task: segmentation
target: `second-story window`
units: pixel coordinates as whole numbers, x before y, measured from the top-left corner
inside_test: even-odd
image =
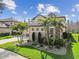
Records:
[[[32,31],[34,31],[34,28],[32,28]]]
[[[41,28],[41,32],[42,31],[45,29]]]
[[[37,31],[39,31],[39,28],[36,28]]]

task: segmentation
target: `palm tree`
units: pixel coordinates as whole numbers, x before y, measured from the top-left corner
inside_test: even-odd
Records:
[[[60,40],[60,36],[59,36],[61,31],[62,32],[63,32],[63,28],[66,28],[65,23],[64,25],[63,21],[59,21],[57,24],[56,28],[57,32],[56,30],[57,34],[56,33],[57,37],[59,37]]]
[[[45,29],[45,33],[48,46],[49,44],[49,26],[54,25],[56,25],[55,18],[56,20],[56,15],[54,13],[50,13],[48,16],[48,18],[47,16],[43,22],[44,27]],[[53,17],[53,18],[52,19],[52,17]]]
[[[54,13],[50,13],[47,17],[43,17],[46,19],[41,20],[43,23],[43,27],[44,25],[46,39],[48,46],[49,44],[49,28],[50,26],[54,26],[55,31],[56,35],[55,33],[55,38],[54,39],[60,39],[60,30],[62,33],[63,29],[61,28],[65,27],[63,23],[63,21],[59,20],[61,21],[56,21],[59,19],[57,19],[55,14]],[[58,37],[59,38],[57,38],[57,37]]]

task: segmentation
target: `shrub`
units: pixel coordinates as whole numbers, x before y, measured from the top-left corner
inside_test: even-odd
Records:
[[[9,33],[2,33],[1,32],[0,37],[6,36],[9,36],[11,34]]]
[[[55,38],[51,37],[49,39],[49,44],[52,45],[54,44],[54,39]]]
[[[54,45],[59,46],[65,46],[65,40],[61,39],[57,39],[57,41],[56,39]]]
[[[46,37],[41,38],[43,39],[43,44],[47,44],[46,45],[48,44],[47,41]]]
[[[27,42],[31,42],[31,40],[27,40]]]
[[[21,35],[23,33],[19,32],[12,32],[12,35]]]

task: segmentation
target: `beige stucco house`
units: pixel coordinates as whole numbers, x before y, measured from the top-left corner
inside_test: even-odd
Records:
[[[13,18],[6,18],[4,19],[0,19],[0,34],[3,33],[11,33],[11,29],[10,26],[14,25],[15,24],[19,22],[17,21]]]
[[[46,36],[45,33],[45,29],[43,23],[40,21],[37,20],[44,20],[46,16],[38,15],[35,17],[30,21],[29,22],[29,30],[28,28],[29,36],[31,37],[29,37],[31,40],[38,41],[41,39],[39,38],[44,38]],[[55,37],[57,36],[55,36],[57,32],[56,33],[55,25],[54,27],[53,25],[49,27],[49,36],[56,38]],[[64,25],[65,26],[65,22],[66,20],[64,16],[58,16],[57,15],[56,20],[61,21],[62,21],[62,22]],[[66,28],[64,27],[62,31],[59,32],[59,35],[61,39],[62,37],[62,33],[66,31]]]

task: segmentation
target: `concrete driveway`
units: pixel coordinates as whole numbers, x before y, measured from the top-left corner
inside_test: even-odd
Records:
[[[3,49],[0,48],[0,59],[28,59],[26,58],[25,58],[13,52]]]
[[[13,52],[0,48],[0,59],[28,59],[26,58],[25,58]],[[17,41],[17,37],[12,38],[8,39],[0,40],[0,44],[3,44],[9,42]],[[27,40],[29,38],[27,37],[22,40]],[[18,38],[20,38],[19,36]]]

